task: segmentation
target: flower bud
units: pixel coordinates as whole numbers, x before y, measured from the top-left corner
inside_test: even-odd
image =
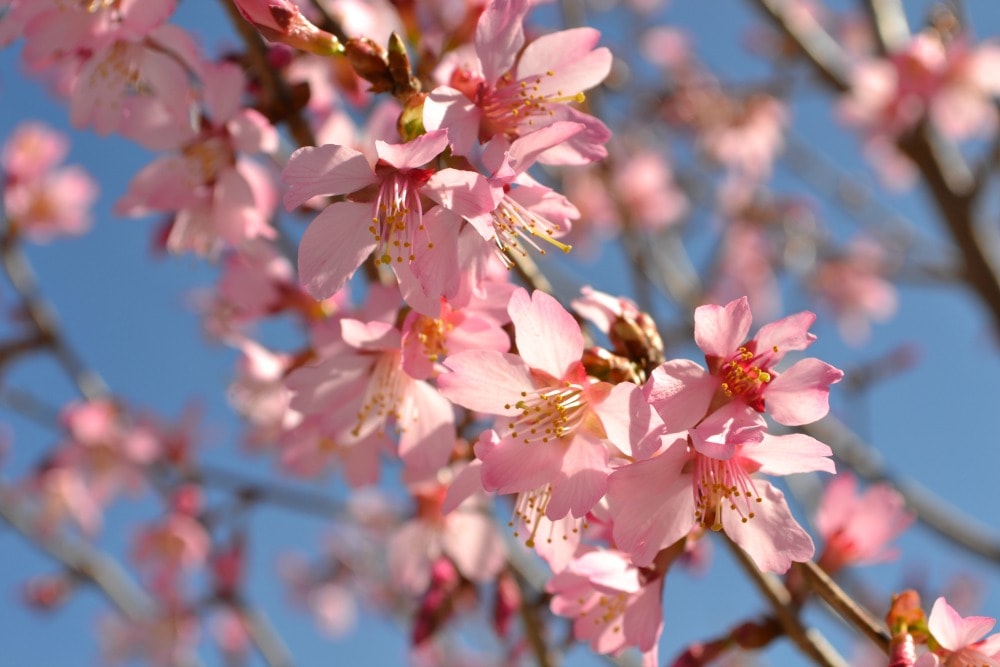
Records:
[[[303,16],[297,6],[290,0],[234,0],[237,7],[246,20],[256,27],[259,32],[270,41],[282,43],[318,55],[325,56],[343,53],[344,48],[334,35],[320,29]]]
[[[345,46],[345,53],[352,67],[358,76],[372,84],[370,90],[375,93],[390,91],[393,87],[393,80],[389,69],[388,52],[371,39],[362,37],[349,39]]]

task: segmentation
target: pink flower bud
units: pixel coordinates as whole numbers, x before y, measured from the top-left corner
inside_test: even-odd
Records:
[[[320,29],[303,16],[296,5],[289,0],[234,0],[237,7],[246,20],[255,26],[262,35],[269,40],[281,43],[319,55],[331,55],[343,52],[343,48],[335,36]]]

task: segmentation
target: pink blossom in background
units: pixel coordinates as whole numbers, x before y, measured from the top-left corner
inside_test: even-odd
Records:
[[[3,183],[2,204],[9,224],[32,241],[47,242],[55,238],[68,235],[78,235],[88,230],[91,224],[91,207],[97,198],[98,186],[86,170],[77,166],[58,167],[68,152],[68,142],[64,136],[43,124],[31,122],[17,127],[2,148]]]
[[[629,647],[636,647],[643,655],[643,667],[655,667],[659,664],[657,644],[663,628],[662,601],[663,577],[652,574],[650,570],[641,570],[630,563],[626,555],[618,551],[584,548],[566,569],[555,575],[546,585],[546,591],[553,595],[549,606],[554,614],[573,619],[573,633],[576,640],[589,642],[593,651],[604,654],[617,655]]]
[[[885,249],[872,239],[857,239],[848,246],[842,255],[819,260],[809,281],[809,286],[834,313],[842,336],[850,343],[860,344],[869,337],[872,322],[885,322],[895,314],[898,304],[897,290],[887,278],[892,269],[891,261]]]
[[[856,479],[849,473],[843,472],[828,483],[820,502],[816,517],[816,528],[826,543],[818,563],[832,574],[845,565],[861,565],[894,559],[898,553],[889,547],[889,543],[908,528],[914,519],[914,515],[906,511],[904,498],[888,484],[874,484],[862,494],[858,493]]]
[[[939,597],[935,602],[927,620],[927,626],[940,647],[933,652],[923,654],[917,660],[913,667],[1000,667],[1000,632],[984,637],[994,626],[996,622],[995,618],[975,616],[963,617],[949,605],[943,597]]]

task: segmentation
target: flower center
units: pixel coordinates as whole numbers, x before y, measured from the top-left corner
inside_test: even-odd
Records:
[[[724,461],[695,453],[694,458],[694,479],[695,517],[699,524],[714,531],[722,530],[722,513],[726,508],[739,514],[741,522],[745,523],[755,517],[754,505],[763,501],[752,480],[737,458]]]
[[[429,361],[435,362],[447,355],[447,338],[454,327],[452,323],[444,320],[422,316],[417,321],[415,328],[416,334],[424,354]]]
[[[764,406],[763,391],[766,384],[772,380],[772,374],[766,370],[767,360],[758,355],[754,355],[747,347],[741,346],[736,354],[722,366],[721,373],[723,380],[721,388],[727,397],[739,396],[749,405],[759,412],[763,412]]]
[[[494,90],[485,92],[480,102],[484,115],[480,138],[485,140],[498,134],[504,135],[509,139],[514,139],[524,133],[518,131],[518,126],[525,124],[534,125],[534,116],[549,116],[553,114],[550,105],[574,101],[581,104],[586,98],[582,92],[567,94],[560,90],[549,93],[541,93],[543,77],[555,77],[555,72],[550,70],[543,75],[514,82],[512,73],[505,74],[498,82]]]
[[[541,388],[530,392],[526,391],[521,392],[522,399],[513,404],[506,404],[505,409],[517,408],[522,412],[508,424],[508,436],[528,443],[540,441],[546,443],[555,438],[561,438],[573,432],[583,419],[586,411],[587,403],[583,395],[583,386],[566,381],[562,386]]]
[[[380,185],[371,225],[369,229],[378,243],[378,248],[375,255],[377,263],[388,265],[405,261],[411,262],[417,258],[414,252],[414,234],[423,233],[426,237],[426,229],[422,221],[422,206],[417,192],[408,174],[396,173],[385,178]],[[433,248],[433,243],[427,242],[426,248]]]

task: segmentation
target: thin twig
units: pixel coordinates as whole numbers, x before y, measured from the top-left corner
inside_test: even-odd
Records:
[[[810,586],[838,615],[859,630],[884,652],[888,654],[890,636],[872,614],[862,607],[854,600],[825,572],[812,561],[802,563],[793,563],[793,567],[797,568],[803,575]]]
[[[727,538],[723,540],[743,568],[768,600],[776,617],[785,633],[800,650],[818,664],[824,667],[847,667],[848,663],[837,653],[825,638],[814,628],[806,628],[800,621],[796,611],[792,605],[792,596],[786,587],[773,574],[761,572],[747,554],[737,545]]]

